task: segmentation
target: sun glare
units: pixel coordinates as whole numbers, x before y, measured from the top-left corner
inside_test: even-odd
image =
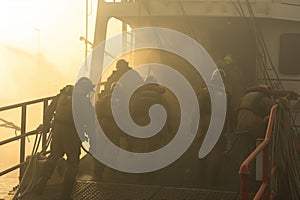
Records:
[[[30,32],[34,32],[34,27],[37,27],[39,23],[38,10],[37,1],[14,1],[4,0],[0,2],[0,22],[1,28],[0,37],[0,41],[6,43],[10,44],[14,44],[28,40],[28,36],[30,36]]]
[[[23,75],[29,75],[34,73],[34,71],[45,74],[49,73],[49,70],[54,73],[47,75],[57,77],[61,74],[65,78],[55,83],[59,86],[76,78],[76,74],[84,59],[84,43],[78,39],[85,33],[85,0],[76,1],[72,0],[0,0],[0,84],[2,85],[10,81],[10,86],[15,85],[18,87],[23,84],[17,77],[19,76],[14,72],[27,72]],[[94,22],[91,19],[89,32],[92,34],[94,30],[92,26]],[[95,0],[93,0],[93,9],[97,8]],[[14,90],[9,93],[17,93],[20,90]],[[24,83],[33,82],[38,80],[29,80]],[[92,41],[92,35],[88,38]],[[93,11],[93,16],[97,13]],[[37,60],[42,61],[38,64]],[[6,96],[12,96],[9,94]]]

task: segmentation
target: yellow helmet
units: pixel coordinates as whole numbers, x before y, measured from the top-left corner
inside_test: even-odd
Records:
[[[233,62],[233,58],[232,55],[228,54],[223,58],[225,63],[227,64],[231,64]]]

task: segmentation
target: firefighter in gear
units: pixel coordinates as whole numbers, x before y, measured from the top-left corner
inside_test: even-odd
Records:
[[[104,132],[109,133],[108,136],[109,138],[114,144],[119,145],[119,140],[120,136],[119,134],[121,131],[115,123],[113,118],[111,105],[118,107],[120,101],[122,97],[118,97],[112,98],[112,94],[114,90],[119,91],[116,93],[120,95],[123,93],[129,91],[129,89],[134,87],[134,86],[142,84],[144,81],[140,75],[140,74],[130,67],[129,68],[128,62],[123,59],[119,59],[116,64],[116,68],[108,78],[106,84],[105,82],[104,88],[99,95],[95,107],[96,107],[97,115],[98,120],[101,126],[104,130]],[[120,82],[120,78],[128,72],[129,80],[131,81],[126,81],[123,83]]]
[[[201,177],[204,177],[205,185],[209,187],[222,185],[223,180],[222,180],[221,176],[224,170],[226,170],[222,162],[225,160],[224,156],[230,147],[231,143],[232,127],[232,106],[231,101],[230,84],[227,75],[223,69],[219,69],[214,70],[211,76],[211,85],[207,86],[211,88],[212,93],[210,97],[208,88],[204,88],[200,91],[200,95],[198,96],[200,105],[200,109],[203,114],[201,116],[200,127],[203,128],[199,129],[206,132],[200,132],[201,144],[206,134],[207,126],[211,118],[215,120],[221,120],[221,115],[218,114],[214,115],[211,114],[211,102],[215,101],[220,98],[225,96],[226,100],[226,117],[223,129],[219,139],[215,146],[209,154],[203,160],[201,164],[200,164],[202,173]],[[217,110],[221,109],[217,107]]]
[[[148,75],[143,86],[139,87],[132,96],[130,103],[131,112],[133,120],[140,126],[145,126],[150,123],[155,123],[155,119],[150,120],[148,113],[152,105],[158,104],[163,106],[167,111],[167,105],[165,101],[163,96],[165,92],[165,88],[158,84],[157,78],[153,75]],[[131,151],[140,152],[148,152],[153,151],[162,147],[166,142],[167,132],[165,127],[164,134],[160,134],[160,137],[154,137],[146,139],[135,139],[130,137],[125,139],[129,142],[128,143],[129,147]]]
[[[235,135],[236,139],[233,152],[233,156],[235,164],[235,170],[239,170],[240,165],[255,148],[256,146],[256,138],[264,138],[267,126],[267,118],[270,113],[271,108],[273,104],[272,95],[272,91],[268,86],[264,85],[259,85],[261,86],[254,87],[250,90],[242,97],[237,114],[237,120],[235,130]],[[252,190],[257,189],[257,185],[255,179],[255,172],[251,174],[254,176],[249,176]],[[256,171],[253,168],[252,171]],[[239,178],[237,177],[237,183]]]
[[[95,85],[91,82],[91,80],[86,77],[83,77],[79,79],[75,85],[73,95],[73,109],[74,107],[73,112],[74,120],[76,123],[76,127],[81,141],[88,141],[89,143],[89,152],[93,154],[96,150],[95,138],[96,134],[96,127],[97,119],[95,111],[91,101],[93,97]]]
[[[129,68],[128,62],[123,59],[121,59],[117,61],[116,66],[116,70],[114,70],[110,76],[110,78],[109,76],[105,85],[105,88],[111,89],[115,83],[117,83],[124,74],[129,71],[132,70],[131,79],[135,79],[142,83],[143,81],[139,74],[130,67]]]
[[[128,92],[132,88],[136,86],[140,85],[144,82],[141,76],[133,68],[129,67],[128,62],[123,59],[119,59],[116,64],[116,68],[108,78],[106,84],[105,82],[104,88],[98,96],[96,104],[97,117],[100,125],[103,130],[112,143],[119,147],[124,149],[129,150],[129,144],[125,135],[125,134],[116,123],[112,111],[112,106],[115,108],[120,108],[123,94]],[[106,181],[121,182],[125,182],[129,179],[134,182],[139,175],[126,175],[122,173],[116,173],[107,167],[103,167],[102,180]],[[125,73],[128,79],[121,82],[121,78],[125,77]],[[104,150],[103,154],[109,155],[112,153]],[[118,160],[118,156],[110,158]],[[115,95],[112,93],[115,92]]]
[[[246,93],[242,98],[239,107],[237,117],[236,131],[237,135],[248,134],[256,138],[260,137],[264,137],[265,132],[266,128],[266,122],[265,118],[269,115],[271,107],[272,107],[273,103],[271,95],[271,90],[268,86],[262,85],[257,87],[257,90],[253,89],[253,90]]]
[[[59,94],[55,96],[51,103],[47,108],[45,112],[45,116],[43,124],[43,130],[49,133],[51,121],[53,120],[52,136],[52,140],[50,148],[50,154],[42,168],[40,177],[37,183],[36,189],[37,193],[42,194],[44,191],[46,184],[48,180],[51,176],[54,170],[59,159],[61,159],[65,154],[67,155],[66,166],[66,171],[64,177],[64,181],[60,200],[67,200],[71,199],[71,196],[73,187],[77,173],[78,167],[79,166],[81,141],[75,125],[73,116],[72,107],[72,96],[75,90],[79,91],[78,87],[82,85],[82,90],[85,90],[85,94],[89,93],[92,89],[92,86],[84,88],[85,83],[87,78],[84,78],[83,81],[81,79],[76,83],[74,88],[72,85],[68,85],[62,89]]]
[[[248,77],[245,71],[242,66],[241,67],[236,57],[229,53],[226,53],[222,60],[218,60],[217,63],[218,67],[226,73],[226,80],[229,84],[225,83],[228,91],[230,92],[232,98],[231,99],[233,107],[234,110],[238,109],[239,101],[239,99],[243,96],[244,90],[246,87],[247,82],[249,82]]]

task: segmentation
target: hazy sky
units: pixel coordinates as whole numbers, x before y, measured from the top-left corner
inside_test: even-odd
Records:
[[[79,36],[85,36],[85,0],[0,0],[0,83],[2,87],[0,89],[0,106],[42,96],[55,94],[59,88],[68,83],[73,83],[79,68],[84,60],[84,42],[79,40]],[[95,21],[94,18],[96,11],[96,1],[90,0],[90,11],[91,11],[89,31],[90,33],[89,40],[93,40],[94,25]]]
[[[84,60],[84,51],[85,47],[84,42],[79,40],[80,36],[85,36],[85,0],[0,0],[0,107],[56,94],[65,84],[73,84],[77,75],[79,69]],[[0,147],[0,155],[2,159],[0,163],[0,171],[17,163],[18,159],[19,143],[15,143]],[[27,130],[33,130],[41,121],[42,112],[41,105],[29,106],[27,112]],[[5,112],[0,112],[0,117],[12,122],[20,127],[20,108]],[[89,0],[91,15],[89,18],[90,23],[89,30],[89,40],[93,42],[93,37],[97,0]],[[14,131],[10,129],[0,127],[0,140],[14,136]],[[26,141],[26,145],[31,146],[33,142],[33,137],[30,143]],[[15,172],[7,175],[17,177]],[[30,154],[31,148],[27,148],[27,154]]]

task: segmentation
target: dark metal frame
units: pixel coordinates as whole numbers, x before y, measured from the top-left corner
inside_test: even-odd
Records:
[[[30,105],[34,104],[43,103],[43,119],[44,121],[44,117],[45,111],[48,105],[48,101],[52,99],[55,96],[51,96],[49,97],[43,98],[35,100],[25,102],[8,106],[5,106],[0,108],[0,112],[14,109],[21,108],[21,134],[17,136],[1,141],[0,142],[0,147],[4,145],[12,142],[18,140],[20,140],[20,151],[19,164],[13,166],[0,172],[0,176],[2,176],[8,173],[20,168],[26,163],[25,159],[25,155],[26,145],[25,140],[27,136],[35,135],[40,133],[36,132],[35,130],[33,131],[26,132],[26,128],[27,110],[27,106]],[[43,150],[46,146],[46,143],[47,133],[42,133],[42,144]],[[19,175],[21,178],[23,174],[22,170],[21,169]]]
[[[249,198],[249,190],[248,177],[250,173],[250,163],[256,158],[259,153],[263,152],[263,181],[254,198],[254,200],[262,199],[265,200],[269,199],[273,200],[272,193],[271,194],[269,198],[268,194],[269,196],[269,192],[268,190],[270,177],[269,176],[269,170],[268,166],[269,160],[268,162],[269,156],[269,144],[271,136],[273,130],[273,126],[276,115],[276,112],[278,107],[277,103],[272,107],[268,123],[267,132],[266,130],[266,135],[263,141],[245,160],[242,164],[241,163],[239,174],[240,172],[241,178],[241,200],[248,200]],[[271,165],[272,169],[271,175],[273,174],[275,170],[276,170],[274,166],[272,166]]]

